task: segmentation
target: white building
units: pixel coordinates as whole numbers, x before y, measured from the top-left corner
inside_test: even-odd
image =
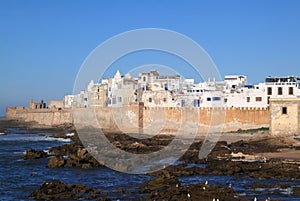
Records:
[[[144,102],[145,107],[189,107],[212,108],[268,108],[270,98],[283,98],[300,97],[300,87],[299,78],[294,76],[286,77],[270,77],[266,78],[265,82],[254,85],[247,85],[247,76],[241,75],[229,75],[225,76],[224,81],[215,81],[214,79],[195,84],[193,79],[184,79],[178,75],[168,76],[160,75],[158,71],[152,69],[152,71],[139,74],[139,78],[133,78],[128,74],[123,77],[118,70],[113,78],[109,78],[98,83],[91,82],[85,91],[81,91],[80,94],[64,96],[64,104],[65,108],[76,107],[121,107],[132,102]]]

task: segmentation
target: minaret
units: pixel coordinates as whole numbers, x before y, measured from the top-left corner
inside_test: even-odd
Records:
[[[120,79],[121,77],[120,71],[118,69],[114,77],[116,79]]]

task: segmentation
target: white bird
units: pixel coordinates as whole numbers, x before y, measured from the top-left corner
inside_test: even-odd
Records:
[[[205,185],[208,185],[208,181],[206,179]]]
[[[213,198],[213,201],[215,201],[215,198]]]
[[[204,190],[207,188],[203,187],[203,191]]]
[[[177,189],[178,188],[178,184],[176,184]]]
[[[258,198],[254,197],[254,201],[257,201],[257,199]]]
[[[219,201],[219,199],[216,200]]]
[[[191,197],[189,193],[188,192],[187,196],[189,199]]]

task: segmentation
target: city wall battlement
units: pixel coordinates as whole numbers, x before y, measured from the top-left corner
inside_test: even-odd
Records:
[[[195,124],[196,125],[198,133],[205,133],[209,131],[213,132],[212,127],[216,127],[218,131],[227,132],[232,131],[236,131],[240,129],[251,129],[265,127],[269,127],[270,119],[270,113],[268,108],[204,108],[150,107],[144,107],[143,103],[131,103],[121,108],[102,107],[69,109],[53,108],[34,109],[26,107],[7,107],[6,119],[11,119],[20,120],[26,122],[35,122],[40,125],[51,126],[55,126],[67,123],[74,123],[73,114],[77,112],[82,115],[82,122],[85,122],[84,114],[94,111],[99,124],[103,129],[110,129],[136,133],[140,132],[149,133],[153,132],[158,133],[174,134],[180,132],[192,133],[195,132]],[[194,127],[187,127],[183,128],[182,122],[190,122]]]

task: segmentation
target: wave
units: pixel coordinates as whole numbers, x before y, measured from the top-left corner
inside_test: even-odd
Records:
[[[4,135],[0,137],[0,141],[52,141],[67,142],[71,142],[71,139],[60,138],[56,138],[48,136],[41,136],[30,134],[11,134],[9,135]]]
[[[67,133],[66,136],[71,137],[69,136],[74,136],[76,134],[74,133]]]

